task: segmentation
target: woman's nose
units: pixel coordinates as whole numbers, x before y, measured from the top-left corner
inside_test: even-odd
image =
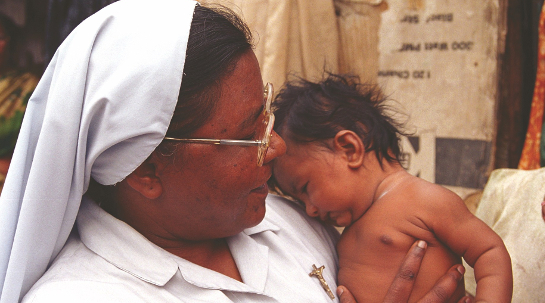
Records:
[[[269,162],[276,158],[281,156],[285,154],[286,150],[286,144],[284,140],[274,131],[272,131],[272,135],[269,147],[266,153],[264,161],[264,164]]]

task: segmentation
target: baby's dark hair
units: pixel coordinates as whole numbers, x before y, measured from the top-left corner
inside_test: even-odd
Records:
[[[287,82],[276,97],[273,107],[276,118],[274,130],[286,139],[299,143],[318,142],[326,147],[331,148],[325,141],[333,138],[340,130],[350,130],[356,133],[362,140],[365,148],[365,152],[374,151],[380,164],[384,158],[389,162],[401,162],[400,135],[406,135],[402,131],[402,124],[397,122],[385,112],[393,113],[393,109],[384,104],[386,99],[379,86],[361,83],[359,76],[326,73],[323,80],[316,83],[301,78]]]

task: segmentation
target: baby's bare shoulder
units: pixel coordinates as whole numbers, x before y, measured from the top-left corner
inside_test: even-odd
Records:
[[[463,203],[463,200],[454,192],[440,185],[432,183],[417,177],[412,177],[404,188],[396,193],[399,199],[401,196],[405,196],[412,201],[418,203],[422,203],[432,205],[440,205],[444,204],[447,206],[453,203]]]
[[[445,187],[432,183],[416,177],[412,177],[404,186],[395,191],[389,198],[391,204],[389,209],[393,212],[399,212],[394,209],[402,209],[403,213],[400,216],[416,225],[430,229],[434,224],[439,224],[446,218],[458,218],[467,217],[471,214],[468,210],[460,196]]]

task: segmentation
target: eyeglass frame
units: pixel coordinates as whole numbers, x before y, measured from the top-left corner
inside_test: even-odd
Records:
[[[250,140],[228,139],[213,139],[191,138],[184,138],[164,137],[164,140],[175,141],[185,143],[207,144],[220,145],[249,146],[258,146],[257,164],[259,168],[263,165],[264,159],[268,150],[272,136],[272,129],[275,121],[275,117],[271,110],[274,89],[272,83],[269,82],[265,84],[263,93],[265,101],[265,107],[263,112],[265,116],[263,123],[266,124],[262,140]]]

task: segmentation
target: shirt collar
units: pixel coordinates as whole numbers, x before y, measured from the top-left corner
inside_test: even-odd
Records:
[[[178,257],[174,257],[177,261],[183,277],[187,282],[204,289],[220,289],[224,290],[262,294],[264,293],[268,276],[269,266],[269,247],[260,243],[254,238],[265,232],[275,232],[281,229],[266,216],[261,223],[227,239],[228,244],[232,255],[236,262],[244,283],[231,279],[227,278],[223,275],[206,268],[201,267]]]
[[[77,225],[81,240],[88,248],[118,268],[144,281],[163,287],[176,273],[179,267],[182,272],[184,279],[193,284],[201,287],[230,289],[241,288],[241,284],[236,287],[225,285],[210,285],[196,275],[188,275],[185,270],[191,263],[186,261],[181,263],[177,258],[153,243],[124,222],[114,217],[102,209],[88,196],[84,196],[81,205],[77,219]],[[240,234],[229,239],[230,247],[245,281],[251,282],[248,286],[259,292],[263,290],[265,286],[268,268],[268,251],[267,247],[256,243],[251,237],[267,231],[277,232],[281,229],[266,216],[263,221],[254,227],[246,229]]]
[[[77,218],[77,225],[81,240],[88,248],[115,266],[126,272],[140,279],[158,286],[164,286],[174,275],[178,269],[178,265],[169,253],[154,244],[127,224],[117,219],[102,209],[93,201],[89,197],[83,196],[82,203]]]
[[[280,228],[275,224],[266,216],[263,221],[259,224],[253,227],[245,229],[243,232],[247,235],[252,236],[252,235],[267,231],[271,231],[276,232],[280,230]]]

